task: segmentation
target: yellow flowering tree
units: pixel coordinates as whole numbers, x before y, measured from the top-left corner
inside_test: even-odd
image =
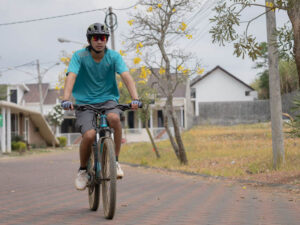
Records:
[[[154,151],[157,158],[160,158],[160,154],[158,149],[154,141],[154,139],[150,131],[148,124],[150,117],[150,111],[149,109],[150,105],[153,101],[156,95],[156,90],[150,86],[148,84],[148,80],[151,74],[150,70],[144,66],[139,67],[138,69],[134,68],[130,69],[130,72],[136,82],[137,91],[139,95],[140,100],[143,102],[143,108],[139,110],[138,111],[138,115],[142,122],[145,126],[146,130],[152,144],[153,148]],[[120,102],[131,102],[131,98],[129,93],[127,89],[123,84],[119,77],[118,79],[119,85],[120,98]]]
[[[186,38],[186,40],[192,39],[191,30],[187,22],[182,21],[187,12],[192,11],[196,3],[194,0],[140,0],[139,9],[133,9],[131,21],[129,25],[130,33],[126,38],[129,42],[128,47],[138,55],[134,59],[134,65],[144,64],[145,67],[140,69],[141,72],[140,79],[148,76],[146,67],[151,72],[152,79],[155,80],[155,88],[166,100],[163,110],[164,118],[164,125],[175,153],[180,163],[184,164],[188,163],[184,145],[182,140],[173,102],[173,95],[180,83],[183,83],[192,76],[200,69],[198,61],[189,54],[178,48],[172,50],[172,40],[173,36]],[[171,132],[171,125],[174,129],[174,137]]]

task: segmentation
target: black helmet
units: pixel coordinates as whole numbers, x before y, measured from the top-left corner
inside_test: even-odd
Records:
[[[95,23],[93,24],[88,27],[86,35],[88,39],[93,35],[99,34],[103,34],[107,36],[109,36],[110,35],[109,30],[107,26],[100,23]]]

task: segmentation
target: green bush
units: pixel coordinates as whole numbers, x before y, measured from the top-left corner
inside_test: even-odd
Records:
[[[58,138],[60,147],[65,147],[67,143],[67,138],[63,136],[59,137]]]
[[[27,147],[25,142],[20,141],[16,142],[18,141],[12,141],[11,146],[13,151],[14,150],[25,151]]]
[[[27,149],[27,146],[25,142],[20,141],[18,142],[17,142],[19,146],[19,150],[23,151]]]
[[[14,141],[13,142],[12,140],[11,145],[12,150],[18,150],[19,149],[19,145],[18,142]]]

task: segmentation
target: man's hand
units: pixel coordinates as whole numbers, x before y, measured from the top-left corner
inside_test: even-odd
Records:
[[[134,99],[134,101],[133,99],[131,103],[131,107],[134,111],[135,110],[141,107],[142,106],[142,102],[140,100],[136,99]]]
[[[74,108],[73,107],[73,103],[71,101],[67,100],[63,100],[61,103],[61,107],[65,110],[71,110],[69,109],[73,110]]]

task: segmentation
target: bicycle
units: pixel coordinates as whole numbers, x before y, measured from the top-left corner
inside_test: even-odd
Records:
[[[114,107],[105,107],[97,108],[92,105],[74,105],[74,108],[78,110],[85,110],[89,109],[95,112],[97,120],[96,131],[96,139],[94,144],[92,148],[91,154],[88,162],[87,169],[89,176],[89,180],[87,185],[88,189],[89,206],[92,211],[97,211],[99,206],[100,194],[100,184],[102,187],[102,199],[103,203],[104,215],[106,219],[113,219],[115,213],[116,205],[116,182],[117,178],[116,173],[116,168],[115,149],[114,142],[112,138],[112,134],[113,132],[109,126],[105,113],[105,111],[112,109],[117,108],[123,111],[131,109],[131,104],[121,104]],[[141,108],[142,104],[138,106]]]

